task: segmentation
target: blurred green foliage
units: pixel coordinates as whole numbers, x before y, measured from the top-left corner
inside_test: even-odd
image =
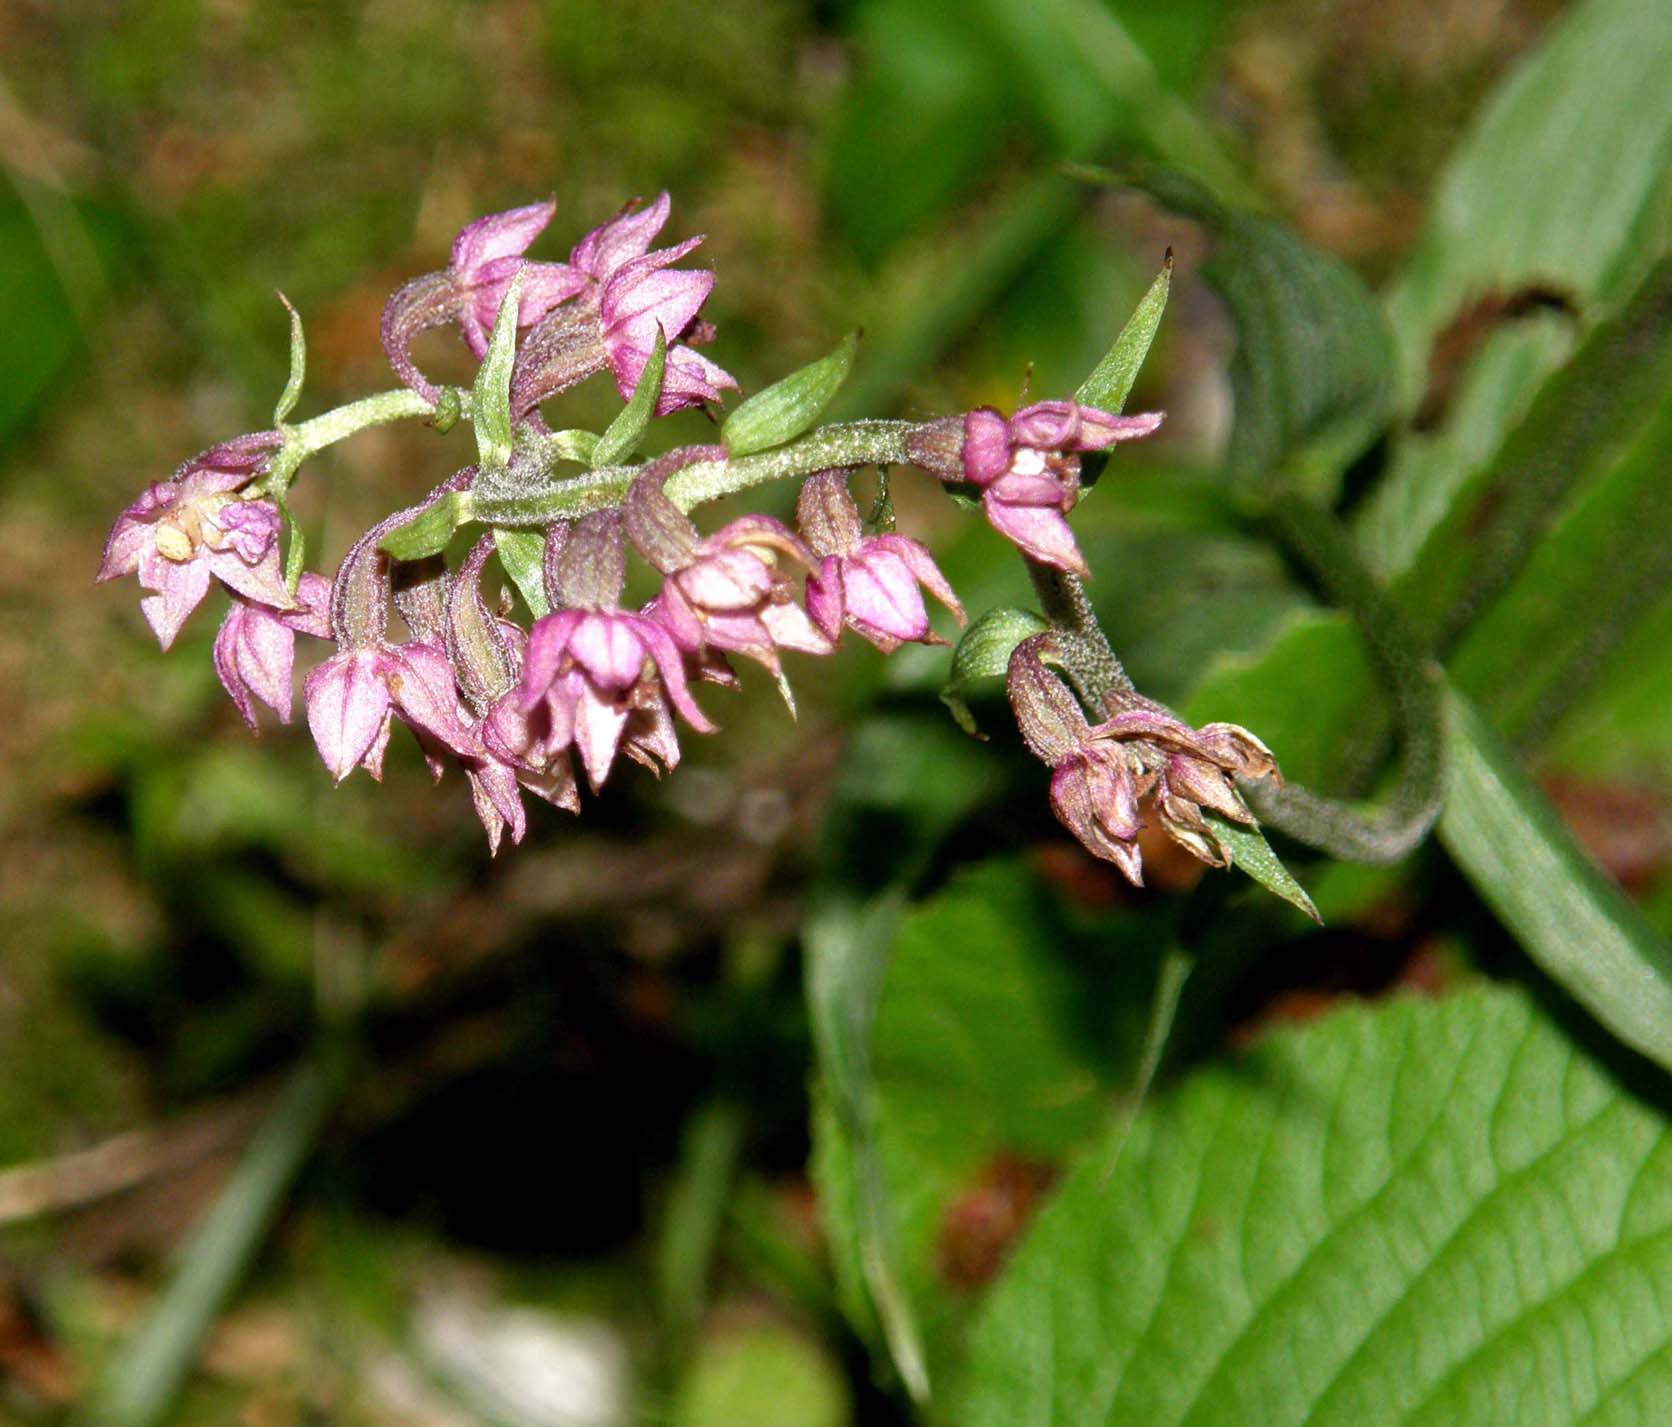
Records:
[[[284,1075],[327,1029],[348,1037],[351,1069],[270,1238],[251,1232],[229,1257],[232,1304],[200,1345],[172,1421],[541,1422],[537,1362],[594,1383],[598,1423],[1101,1420],[1112,1410],[1164,1420],[1421,1421],[1401,1394],[1361,1389],[1417,1340],[1458,1369],[1434,1398],[1458,1422],[1668,1416],[1667,1323],[1625,1279],[1664,1268],[1664,1081],[1580,1020],[1562,989],[1602,945],[1633,970],[1601,987],[1596,1014],[1658,968],[1672,923],[1672,755],[1664,252],[1672,218],[1672,37],[1654,0],[1190,3],[650,0],[260,6],[243,0],[72,1],[0,12],[0,759],[0,1417],[67,1421],[135,1335]],[[310,363],[300,416],[388,383],[375,332],[382,300],[477,214],[554,192],[560,216],[545,251],[663,185],[717,270],[715,355],[755,392],[864,328],[842,415],[942,412],[1070,389],[1093,367],[1172,245],[1175,294],[1131,405],[1169,409],[1165,442],[1119,454],[1075,517],[1105,625],[1141,688],[1188,715],[1254,727],[1294,779],[1353,796],[1384,786],[1393,735],[1359,629],[1280,546],[1221,468],[1286,469],[1336,509],[1485,720],[1527,757],[1558,811],[1494,742],[1462,771],[1520,815],[1521,845],[1478,837],[1372,872],[1285,852],[1332,925],[1315,933],[1258,891],[1149,854],[1152,889],[1134,895],[1065,840],[989,683],[968,689],[985,746],[945,717],[945,651],[856,649],[793,669],[800,723],[751,674],[673,779],[622,778],[577,821],[540,807],[527,845],[490,863],[457,778],[433,790],[411,748],[393,749],[387,781],[332,788],[294,727],[251,743],[210,673],[206,614],[166,659],[150,647],[129,590],[89,586],[110,516],[192,450],[264,422],[287,369],[282,289],[306,317]],[[295,491],[311,549],[328,552],[471,457],[468,435],[389,430],[325,455]],[[931,544],[971,612],[1031,602],[1022,570],[990,532],[903,476],[891,488],[903,528]],[[1159,970],[1184,945],[1195,958],[1154,1104],[1125,1138]],[[1486,1247],[1435,1248],[1457,1221],[1505,1237],[1538,1272],[1493,1284],[1480,1322],[1462,1323],[1447,1273],[1491,1278]],[[1512,1418],[1480,1405],[1561,1335],[1591,1348],[1588,1404],[1539,1374]],[[1524,986],[1375,1005],[1232,1058],[1266,1028],[1362,996],[1489,977]],[[1317,1276],[1329,1269],[1399,1305],[1357,1358]],[[1578,887],[1603,932],[1576,943],[1545,893]],[[604,382],[575,393],[573,422],[601,430],[620,405]],[[1143,181],[1139,190],[1070,178],[1063,159]],[[423,357],[456,381],[470,370],[439,336]],[[922,1353],[918,1407],[899,1379],[902,1347]],[[1577,864],[1570,832],[1638,905]],[[1376,1257],[1381,1232],[1414,1235],[1397,1265]],[[1160,169],[1206,186],[1188,206]],[[1504,310],[1530,284],[1552,300]]]

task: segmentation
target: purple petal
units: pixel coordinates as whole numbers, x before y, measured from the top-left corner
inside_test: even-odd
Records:
[[[279,609],[291,609],[294,602],[281,570],[276,545],[255,565],[248,563],[232,550],[205,550],[205,568],[230,588],[247,599]]]
[[[281,617],[286,625],[296,632],[323,639],[331,637],[329,618],[332,586],[329,580],[313,572],[308,572],[301,575],[295,595],[298,608],[283,612]]]
[[[1164,419],[1164,412],[1144,413],[1127,416],[1116,415],[1093,408],[1080,408],[1081,420],[1076,449],[1083,451],[1101,450],[1116,443],[1148,436],[1158,429]]]
[[[311,671],[303,686],[309,726],[322,759],[338,784],[359,764],[375,774],[380,773],[382,749],[388,738],[391,695],[379,669],[380,652],[374,649],[339,653]]]
[[[951,611],[961,627],[966,623],[965,612],[953,589],[940,571],[929,551],[916,541],[896,534],[885,534],[871,538],[871,544],[888,550],[899,557],[919,582],[945,606]]]
[[[595,792],[601,787],[612,763],[628,716],[627,710],[601,698],[597,692],[588,688],[578,701],[575,711],[575,745],[579,752],[590,784]]]
[[[575,662],[598,687],[613,692],[624,692],[638,682],[644,667],[646,651],[636,627],[643,617],[615,612],[589,612],[584,614],[569,641],[569,652]]]
[[[991,408],[978,408],[967,413],[964,420],[963,466],[965,479],[978,485],[984,485],[1003,475],[1009,470],[1012,455],[1009,425],[999,413]]]
[[[470,223],[458,233],[452,246],[450,267],[456,278],[467,285],[475,282],[481,268],[492,260],[522,254],[550,222],[555,213],[555,199],[484,216]]]
[[[96,579],[101,582],[132,573],[138,568],[142,556],[154,539],[156,517],[175,506],[179,486],[173,482],[157,482],[148,486],[135,501],[118,516],[108,536]]]
[[[202,552],[183,562],[169,560],[148,549],[142,556],[139,571],[142,584],[159,592],[141,600],[141,610],[164,651],[171,646],[185,621],[207,593],[210,580],[210,564]]]
[[[920,641],[931,633],[928,616],[916,577],[899,557],[886,549],[862,551],[848,560],[845,576],[846,619],[854,629],[889,652],[900,643]]]
[[[1059,509],[1051,507],[1013,505],[992,499],[990,492],[983,500],[984,509],[991,525],[1026,554],[1038,561],[1086,577],[1089,572],[1076,544],[1070,527]]]
[[[813,655],[824,655],[833,652],[834,642],[818,628],[798,603],[787,600],[783,602],[768,602],[761,612],[759,619],[776,647]]]
[[[605,287],[599,308],[606,344],[620,337],[648,347],[653,344],[657,325],[671,337],[678,337],[698,314],[714,285],[715,273],[707,270],[676,270],[663,267],[665,258],[678,250],[669,249],[634,261],[619,271]]]
[[[715,732],[715,726],[708,721],[690,693],[680,650],[666,630],[652,618],[640,616],[637,628],[644,645],[648,650],[662,681],[668,699],[684,719],[699,732]]]
[[[723,391],[739,391],[739,384],[730,374],[713,362],[686,346],[676,344],[667,354],[663,385],[657,408],[657,415],[661,416],[705,402],[719,402]]]
[[[466,775],[474,806],[487,834],[490,846],[490,855],[496,854],[504,829],[509,826],[513,843],[520,843],[526,831],[527,821],[514,771],[504,764],[492,759],[484,759],[466,766]]]
[[[825,636],[834,643],[838,637],[843,622],[845,602],[844,589],[844,561],[840,556],[831,555],[824,559],[818,571],[807,577],[805,589],[805,606],[809,616]]]
[[[662,192],[648,208],[638,209],[638,199],[628,204],[612,219],[588,233],[572,251],[570,257],[570,264],[600,282],[605,282],[623,265],[646,254],[651,242],[667,221],[671,206],[668,193]]]
[[[295,634],[282,616],[268,608],[234,599],[214,642],[213,664],[224,688],[253,732],[258,727],[253,700],[257,699],[272,709],[284,723],[291,716]]]
[[[463,718],[451,667],[442,651],[424,643],[406,643],[382,652],[381,665],[394,707],[413,730],[432,739],[456,755],[467,757],[476,751],[477,743]]]
[[[681,593],[696,610],[707,613],[728,613],[752,609],[770,596],[775,584],[773,573],[757,554],[741,549],[715,548],[712,540],[704,542],[704,552],[672,578]]]
[[[530,632],[518,698],[524,710],[531,710],[542,700],[558,675],[572,634],[582,617],[582,612],[577,610],[560,610],[537,620]]]

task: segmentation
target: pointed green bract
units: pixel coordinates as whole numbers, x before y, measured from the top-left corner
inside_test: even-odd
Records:
[[[728,416],[721,429],[721,439],[734,458],[780,446],[809,430],[849,374],[857,347],[858,333],[849,334],[835,351],[784,378],[744,401]]]
[[[385,535],[377,547],[397,560],[416,560],[439,554],[445,549],[458,525],[465,519],[468,505],[466,492],[452,491],[442,496],[417,513],[411,521]]]
[[[578,461],[591,466],[598,464],[594,459],[601,437],[597,434],[584,429],[573,428],[554,432],[543,439],[543,451],[554,460]]]
[[[1310,897],[1272,850],[1258,826],[1237,823],[1209,811],[1203,814],[1212,825],[1215,836],[1230,851],[1234,864],[1257,882],[1320,924],[1322,920]]]
[[[967,691],[977,680],[1005,676],[1011,654],[1022,640],[1045,631],[1049,625],[1038,613],[1017,608],[1001,607],[984,612],[961,636],[954,650],[949,678],[939,696],[963,731],[973,737],[983,738],[965,697]]]
[[[513,277],[501,302],[485,355],[472,389],[472,409],[480,466],[485,470],[502,470],[509,459],[512,446],[512,423],[510,409],[510,383],[516,355],[516,333],[523,273],[519,270]]]
[[[655,343],[629,401],[597,441],[588,461],[594,469],[619,463],[631,455],[643,439],[660,397],[665,368],[666,352],[665,336],[659,327]]]
[[[541,532],[497,527],[493,531],[496,552],[502,567],[514,584],[534,618],[541,618],[550,611],[545,592],[543,571],[545,538]]]
[[[1122,411],[1153,342],[1168,300],[1173,266],[1172,252],[1169,248],[1160,273],[1149,288],[1110,349],[1074,394],[1077,402],[1117,414]]]
[[[274,415],[274,427],[283,426],[298,400],[305,380],[306,360],[305,340],[300,315],[282,292],[277,296],[289,315],[289,368],[287,382],[275,406]]]

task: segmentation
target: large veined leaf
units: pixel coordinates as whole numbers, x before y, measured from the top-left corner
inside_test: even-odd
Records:
[[[1407,410],[1422,393],[1432,341],[1477,299],[1534,284],[1564,292],[1588,322],[1622,299],[1667,240],[1672,208],[1672,34],[1661,0],[1590,0],[1577,6],[1496,93],[1454,155],[1436,194],[1425,236],[1404,277],[1388,294],[1386,307],[1397,345],[1399,378]],[[1402,570],[1413,560],[1463,484],[1493,456],[1506,432],[1520,419],[1541,382],[1573,346],[1572,321],[1552,314],[1506,325],[1483,345],[1441,431],[1405,443],[1394,469],[1365,514],[1364,534],[1374,556],[1389,574]]]
[[[1519,993],[1477,987],[1437,1003],[1406,1000],[1341,1012],[1309,1029],[1276,1034],[1244,1063],[1200,1070],[1140,1117],[1113,1172],[1091,1155],[1045,1211],[980,1315],[963,1389],[948,1418],[967,1427],[1144,1424],[1149,1427],[1595,1427],[1672,1421],[1672,1299],[1662,1290],[1672,1271],[1672,1143],[1663,1120],[1578,1050]]]

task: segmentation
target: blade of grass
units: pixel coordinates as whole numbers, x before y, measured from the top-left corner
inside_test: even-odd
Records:
[[[295,1071],[208,1214],[198,1224],[187,1242],[176,1274],[136,1338],[120,1354],[95,1392],[83,1421],[86,1427],[151,1427],[163,1419],[177,1397],[205,1335],[258,1253],[285,1193],[314,1144],[337,1093],[337,1083],[319,1063],[309,1062]]]

